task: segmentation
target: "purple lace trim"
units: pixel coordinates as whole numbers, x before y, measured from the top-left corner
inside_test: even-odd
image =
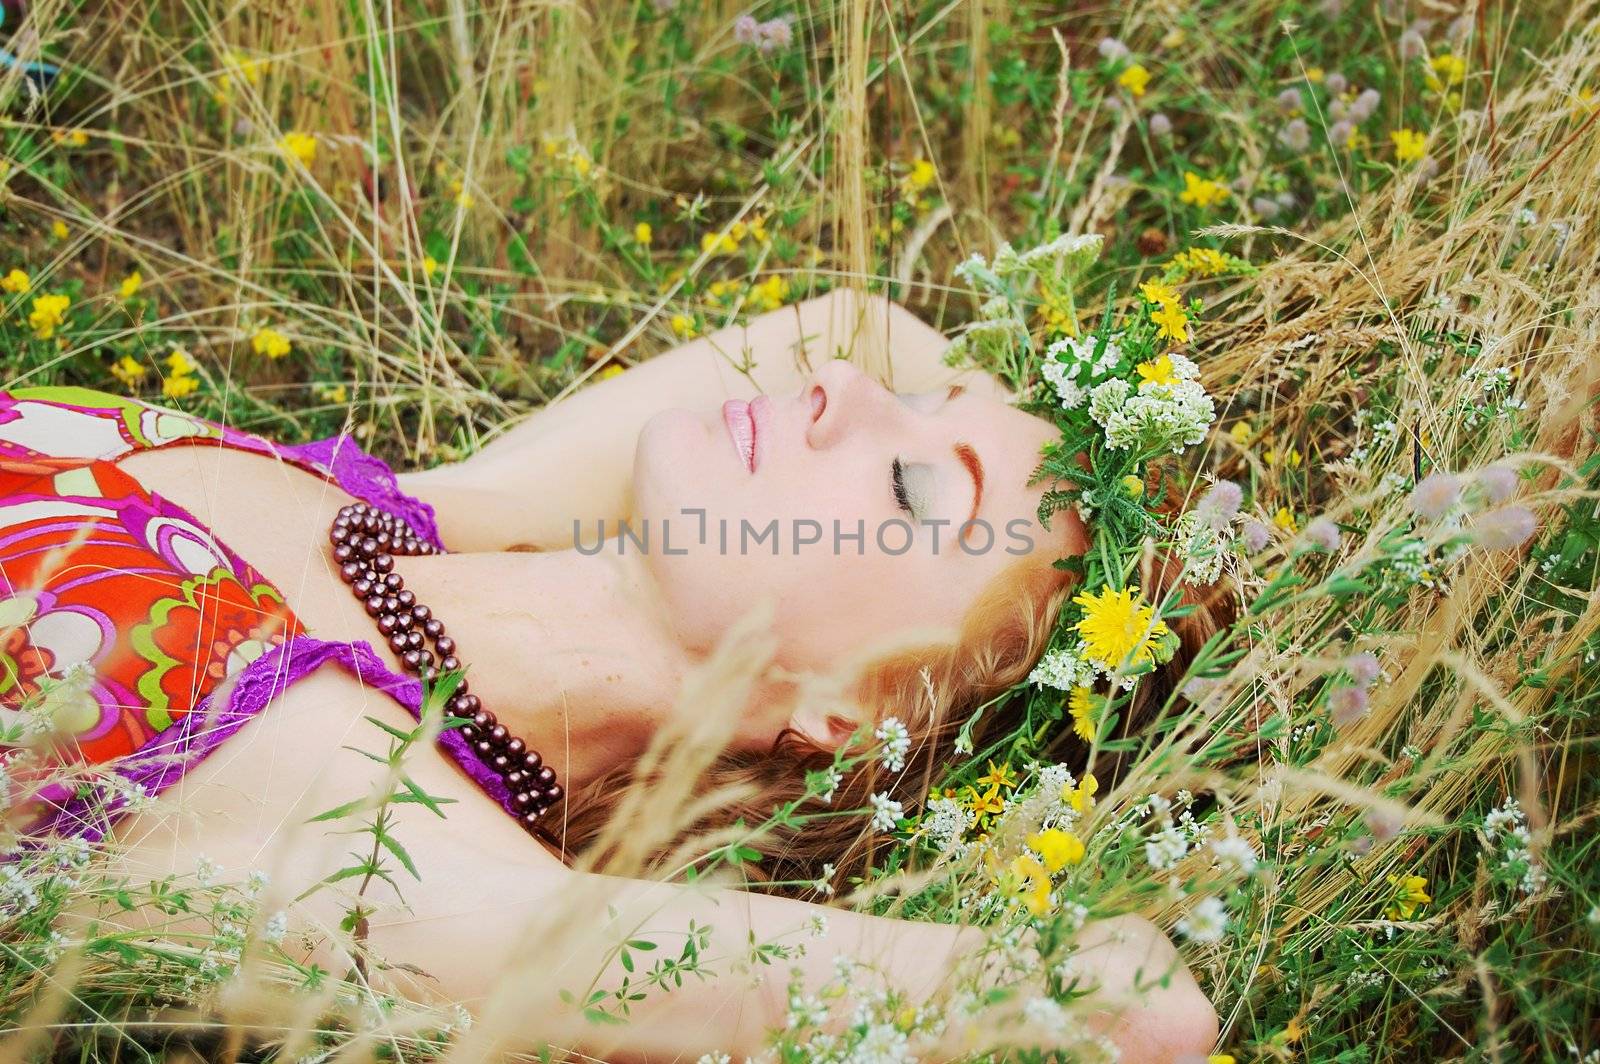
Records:
[[[437,548],[442,549],[433,507],[400,490],[394,471],[384,461],[366,453],[346,434],[301,445],[274,445],[274,449],[297,464],[328,471],[344,491],[356,499],[380,506],[403,518]]]
[[[341,667],[367,685],[389,696],[420,720],[423,688],[419,680],[391,671],[365,640],[348,643],[299,636],[267,653],[242,669],[231,682],[212,694],[141,749],[109,765],[110,771],[151,796],[161,792],[206,758],[292,684],[330,662]],[[105,794],[69,799],[29,832],[31,844],[45,846],[51,836],[79,836],[92,843],[104,838],[115,815],[127,807],[127,794],[115,793],[108,798]],[[511,815],[516,815],[508,788],[497,772],[477,758],[460,732],[450,728],[436,739],[477,785]],[[227,695],[220,708],[216,704],[218,694]]]

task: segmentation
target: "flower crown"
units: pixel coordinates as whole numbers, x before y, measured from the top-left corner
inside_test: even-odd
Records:
[[[980,296],[979,315],[954,341],[946,360],[951,364],[974,363],[1004,379],[1020,397],[1019,407],[1055,422],[1062,435],[1045,446],[1031,483],[1046,481],[1067,485],[1046,490],[1037,513],[1048,529],[1052,514],[1073,507],[1093,533],[1088,551],[1054,563],[1080,577],[1080,592],[1062,609],[1046,652],[1024,685],[1027,708],[1015,733],[979,754],[1021,755],[1043,744],[1069,713],[1076,734],[1090,744],[1109,733],[1139,678],[1172,658],[1179,641],[1163,619],[1180,616],[1174,591],[1167,602],[1151,602],[1133,581],[1146,540],[1180,549],[1187,562],[1186,579],[1204,584],[1216,580],[1231,545],[1230,525],[1240,503],[1235,485],[1219,484],[1193,509],[1174,519],[1165,513],[1167,481],[1147,488],[1149,464],[1202,442],[1216,414],[1195,362],[1174,349],[1189,340],[1202,304],[1183,300],[1175,286],[1193,275],[1253,272],[1247,263],[1209,248],[1180,252],[1159,275],[1139,285],[1139,298],[1118,317],[1114,288],[1108,292],[1099,326],[1087,335],[1079,326],[1076,303],[1084,276],[1101,254],[1102,236],[1068,234],[1023,252],[1003,243],[990,262],[975,254],[954,271]],[[958,738],[958,749],[972,754],[973,715]]]

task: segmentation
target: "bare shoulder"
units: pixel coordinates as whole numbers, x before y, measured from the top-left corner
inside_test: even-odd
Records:
[[[315,816],[350,802],[378,797],[395,789],[389,768],[361,752],[385,757],[391,741],[374,720],[405,729],[416,724],[402,707],[331,665],[288,687],[284,693],[145,810],[125,818],[116,828],[113,858],[134,883],[193,873],[202,859],[220,868],[218,881],[243,881],[252,871],[267,875],[266,911],[283,910],[310,960],[337,964],[336,936],[329,933],[352,904],[360,878],[342,880],[297,903],[300,893],[352,863],[352,852],[371,847],[351,832],[372,819],[373,805],[321,823]],[[500,904],[537,906],[571,878],[563,864],[528,836],[436,747],[412,749],[400,770],[442,803],[443,818],[416,803],[389,805],[390,829],[420,873],[414,877],[391,852],[384,855],[399,892],[378,879],[367,886],[361,900],[372,911],[373,944],[426,969],[454,992],[470,995],[477,989],[469,971],[447,970],[449,952],[436,953],[427,945],[428,930],[454,930],[453,948],[473,949],[471,926],[492,930],[494,923],[468,919],[478,908]]]

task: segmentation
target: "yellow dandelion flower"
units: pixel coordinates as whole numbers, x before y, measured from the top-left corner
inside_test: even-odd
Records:
[[[0,290],[10,294],[25,294],[31,291],[32,285],[30,276],[22,269],[12,268],[0,281]]]
[[[292,351],[291,341],[283,334],[269,327],[263,327],[255,332],[251,341],[252,350],[258,355],[262,355],[275,360],[284,357]]]
[[[1158,326],[1158,338],[1165,339],[1178,343],[1188,342],[1188,318],[1182,309],[1175,303],[1167,303],[1151,311],[1150,320]],[[1170,371],[1170,360],[1166,360],[1168,364]]]
[[[131,356],[125,355],[110,367],[110,372],[114,378],[130,389],[135,388],[144,380],[148,373],[148,368]]]
[[[1117,78],[1117,84],[1126,89],[1135,97],[1141,97],[1145,94],[1151,75],[1148,69],[1141,64],[1135,63],[1127,67]]]
[[[685,314],[679,313],[671,315],[670,325],[674,334],[684,339],[693,339],[698,333],[694,320]]]
[[[1391,131],[1390,139],[1394,146],[1397,162],[1410,163],[1420,161],[1427,153],[1427,138],[1425,134],[1406,128]]]
[[[69,228],[63,221],[58,219],[53,222],[50,230],[53,237],[58,240],[66,240],[70,234]]]
[[[1274,525],[1286,532],[1293,533],[1297,528],[1297,523],[1292,513],[1285,507],[1280,507],[1275,513],[1272,519]]]
[[[288,132],[278,143],[279,150],[286,156],[294,159],[306,166],[310,166],[315,160],[317,149],[317,138],[312,134],[297,132]]]
[[[1115,590],[1107,586],[1101,588],[1097,594],[1079,593],[1072,601],[1084,609],[1084,616],[1076,623],[1076,630],[1085,643],[1088,657],[1108,667],[1114,668],[1127,664],[1153,662],[1155,641],[1169,632],[1165,623],[1154,618],[1154,606],[1143,603],[1139,590],[1131,587]]]
[[[1414,875],[1399,877],[1391,874],[1386,877],[1393,890],[1393,894],[1385,910],[1385,918],[1392,920],[1411,920],[1420,906],[1431,902],[1432,898],[1427,892],[1428,883],[1425,877]]]
[[[421,264],[425,277],[431,278],[438,273],[440,266],[438,262],[433,256],[429,255],[424,257]]]
[[[634,238],[637,243],[647,247],[652,243],[653,237],[653,229],[649,222],[641,221],[634,226]]]
[[[1026,838],[1026,845],[1037,854],[1048,872],[1054,873],[1069,865],[1081,862],[1085,854],[1085,845],[1076,835],[1058,828],[1051,828]]]
[[[132,299],[141,290],[143,283],[142,275],[139,270],[134,270],[121,281],[119,287],[120,296],[124,301]]]
[[[178,399],[186,397],[198,389],[199,385],[198,379],[191,375],[172,375],[165,378],[163,382],[162,393],[165,398],[172,399]]]
[[[1185,189],[1178,195],[1181,202],[1204,208],[1219,204],[1229,199],[1230,191],[1226,186],[1215,180],[1202,178],[1190,170],[1184,173]]]
[[[1073,687],[1069,697],[1068,706],[1072,721],[1074,733],[1085,742],[1093,742],[1097,731],[1097,722],[1095,718],[1098,706],[1098,701],[1089,687],[1079,685]]]
[[[64,324],[66,312],[71,303],[68,295],[49,294],[35,297],[27,322],[39,340],[50,340],[55,334],[56,330]]]

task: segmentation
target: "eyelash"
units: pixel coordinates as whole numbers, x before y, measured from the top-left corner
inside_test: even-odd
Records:
[[[909,515],[915,516],[904,483],[904,469],[901,461],[897,456],[892,462],[891,488],[897,505]]]

